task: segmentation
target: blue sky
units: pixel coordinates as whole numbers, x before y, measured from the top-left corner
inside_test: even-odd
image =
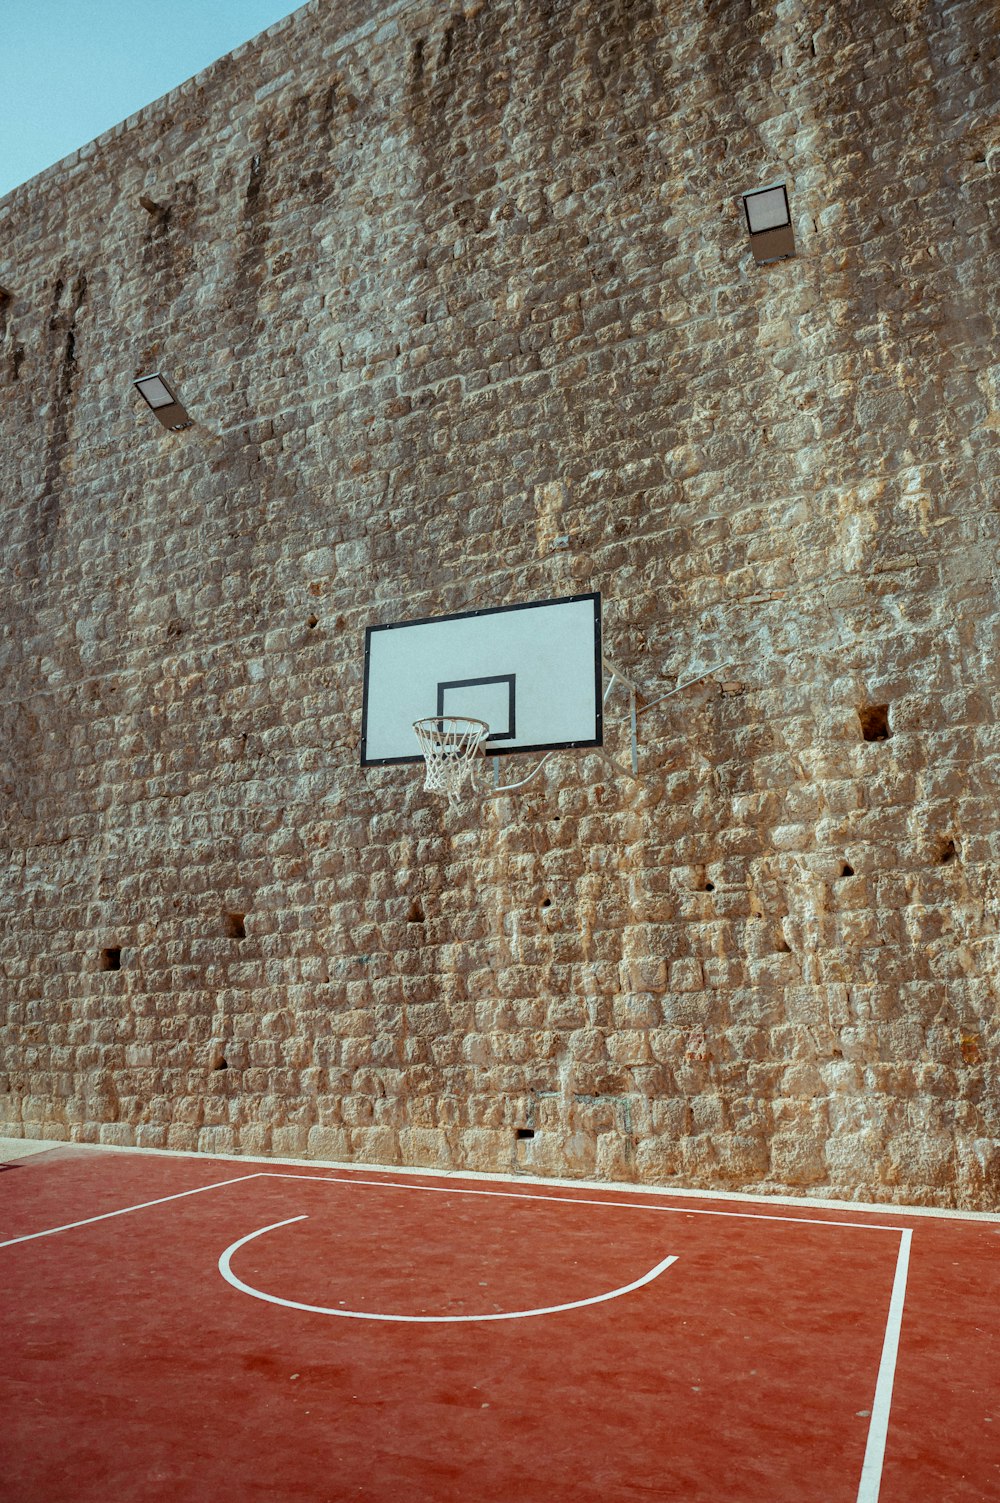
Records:
[[[0,19],[0,196],[82,145],[299,7],[288,0],[85,0],[1,0]]]

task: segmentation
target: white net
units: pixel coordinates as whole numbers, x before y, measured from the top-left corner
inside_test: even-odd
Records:
[[[451,807],[457,807],[463,785],[467,779],[475,787],[474,762],[489,731],[488,723],[474,718],[455,716],[440,716],[421,719],[412,724],[426,761],[425,790],[447,794]]]

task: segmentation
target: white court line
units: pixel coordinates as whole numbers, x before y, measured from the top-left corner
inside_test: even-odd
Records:
[[[563,1196],[495,1190],[474,1189],[452,1185],[424,1185],[382,1180],[361,1179],[355,1176],[311,1175],[264,1171],[254,1172],[152,1200],[0,1242],[1,1248],[70,1230],[220,1187],[260,1178],[281,1178],[295,1180],[307,1180],[340,1185],[396,1189],[418,1192],[546,1202],[569,1205],[585,1205],[671,1214],[709,1216],[756,1221],[772,1221],[805,1225],[815,1225],[898,1232],[900,1227],[868,1222],[855,1222],[803,1216],[787,1216],[764,1213],[724,1211],[646,1203],[642,1201],[616,1201],[575,1196]]]
[[[902,1228],[896,1267],[868,1436],[858,1495],[856,1503],[877,1503],[880,1489],[904,1303],[912,1230]]]
[[[155,1199],[150,1201],[126,1207],[41,1231],[12,1238],[0,1243],[1,1248],[89,1225],[101,1221],[217,1188],[260,1177],[257,1172],[209,1184]]]
[[[430,1186],[382,1180],[361,1180],[353,1175],[310,1175],[258,1171],[228,1179],[0,1242],[1,1248],[67,1231],[214,1189],[260,1178],[304,1179],[340,1185],[421,1190],[431,1193],[457,1194],[656,1211],[677,1214],[725,1217],[755,1221],[774,1221],[869,1230],[894,1231],[902,1236],[885,1335],[857,1503],[877,1503],[881,1478],[904,1299],[911,1230],[868,1222],[860,1223],[803,1216],[794,1217],[748,1212],[733,1212],[649,1204],[642,1201],[619,1202],[581,1197],[531,1194],[494,1190],[476,1190],[449,1184]],[[238,1242],[228,1251],[235,1252]]]
[[[263,1171],[260,1177],[316,1180],[322,1182],[365,1186],[450,1195],[462,1195],[512,1199],[534,1202],[551,1202],[570,1205],[586,1205],[669,1214],[710,1216],[757,1221],[773,1221],[790,1223],[888,1231],[899,1234],[900,1227],[867,1222],[860,1223],[813,1217],[803,1217],[710,1210],[626,1201],[618,1201],[581,1197],[527,1194],[510,1191],[471,1189],[452,1186],[432,1186],[382,1180],[371,1181],[355,1177],[340,1179],[332,1176],[274,1173]]]
[[[314,1305],[287,1299],[268,1293],[246,1283],[231,1270],[231,1258],[243,1246],[268,1232],[309,1219],[304,1215],[274,1223],[251,1232],[230,1245],[220,1257],[218,1267],[224,1279],[238,1290],[263,1301],[288,1308],[342,1318],[401,1323],[468,1323],[520,1319],[559,1313],[612,1300],[634,1291],[650,1283],[677,1260],[676,1256],[668,1256],[639,1278],[627,1284],[592,1297],[547,1307],[471,1315],[411,1315],[360,1311]]]

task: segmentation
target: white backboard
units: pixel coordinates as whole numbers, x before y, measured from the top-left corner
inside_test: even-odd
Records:
[[[361,764],[368,766],[422,761],[412,725],[415,720],[430,716],[462,715],[487,721],[491,729],[483,750],[489,755],[602,745],[601,599],[598,592],[564,598],[371,627],[366,631]]]

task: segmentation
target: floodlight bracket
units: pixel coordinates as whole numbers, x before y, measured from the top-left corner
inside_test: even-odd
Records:
[[[768,264],[781,260],[794,258],[796,254],[793,228],[789,225],[750,234],[751,248],[756,265]]]

